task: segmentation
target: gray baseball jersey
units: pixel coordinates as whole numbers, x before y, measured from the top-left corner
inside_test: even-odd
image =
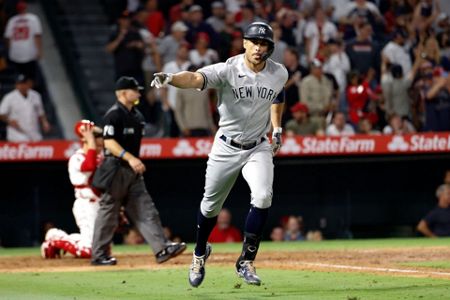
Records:
[[[284,101],[284,93],[281,93],[288,78],[288,72],[284,66],[267,58],[265,69],[257,73],[252,72],[249,68],[245,66],[244,57],[244,53],[230,58],[224,63],[220,63],[207,66],[198,70],[204,77],[205,81],[203,88],[215,88],[218,93],[218,108],[220,116],[219,125],[224,135],[238,142],[245,142],[257,140],[266,134],[270,129],[270,110],[271,104]]]
[[[222,140],[224,136],[239,143],[248,143],[262,140],[270,128],[270,118],[271,104],[283,102],[285,93],[281,93],[288,77],[287,69],[280,64],[268,59],[264,69],[257,73],[252,72],[245,64],[243,54],[229,58],[225,63],[216,64],[197,70],[204,76],[205,82],[203,88],[213,88],[217,89],[219,101],[218,106],[220,115],[219,128],[207,164],[205,183],[205,190],[201,205],[201,213],[207,217],[214,217],[218,214],[238,176],[241,171],[250,188],[251,194],[251,204],[258,208],[267,208],[271,206],[273,177],[273,159],[271,147],[266,138],[251,150],[241,150]]]

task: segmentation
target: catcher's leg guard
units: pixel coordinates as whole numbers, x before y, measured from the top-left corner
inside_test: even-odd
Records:
[[[60,258],[60,249],[59,249],[54,246],[52,241],[44,241],[41,246],[41,254],[42,258],[49,259]]]
[[[53,241],[54,246],[60,249],[70,253],[76,257],[81,258],[91,258],[91,248],[82,247],[78,247],[78,246],[75,242],[64,240],[57,240]]]

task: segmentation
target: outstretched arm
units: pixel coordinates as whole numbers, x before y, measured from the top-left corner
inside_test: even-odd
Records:
[[[178,88],[192,88],[203,89],[205,80],[203,75],[198,72],[183,71],[174,74],[168,73],[162,73],[164,72],[154,74],[154,78],[151,85],[157,88],[163,87],[169,84]]]

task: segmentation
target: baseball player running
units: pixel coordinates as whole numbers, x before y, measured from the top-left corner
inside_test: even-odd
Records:
[[[76,201],[75,199],[72,210],[77,224],[81,232],[68,235],[65,231],[55,228],[50,229],[46,234],[45,239],[41,247],[41,255],[45,258],[55,258],[60,256],[60,250],[71,253],[76,257],[85,258],[90,258],[95,219],[99,208],[99,192],[94,189],[91,185],[93,175],[101,159],[100,154],[103,148],[102,128],[96,127],[93,122],[86,120],[81,120],[75,124],[74,131],[80,139],[82,143],[82,148],[77,151],[69,158],[68,169],[70,180],[74,187]]]
[[[251,190],[251,205],[245,224],[243,250],[236,263],[237,274],[248,284],[260,285],[261,281],[257,274],[253,263],[257,254],[263,229],[272,200],[272,189],[274,169],[273,157],[281,147],[281,120],[284,102],[282,90],[288,78],[288,72],[284,66],[268,58],[274,50],[273,33],[271,26],[261,22],[256,22],[249,25],[245,32],[243,45],[246,53],[229,58],[225,63],[214,64],[200,69],[196,72],[183,71],[175,74],[165,73],[155,73],[151,85],[159,89],[168,84],[180,88],[216,88],[219,96],[218,109],[220,116],[219,127],[207,164],[204,193],[197,219],[197,239],[189,274],[189,282],[194,287],[199,287],[205,276],[205,263],[211,252],[211,247],[207,242],[224,202],[241,171]],[[272,123],[273,129],[272,142],[270,145],[266,135]]]

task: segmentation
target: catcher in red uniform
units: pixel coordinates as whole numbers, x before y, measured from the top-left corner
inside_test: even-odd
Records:
[[[41,254],[43,258],[55,258],[60,257],[61,250],[70,253],[76,257],[83,258],[90,258],[95,219],[99,208],[99,200],[100,193],[94,189],[91,185],[93,175],[102,158],[101,154],[103,147],[102,129],[98,127],[92,122],[88,120],[81,120],[75,124],[74,130],[82,143],[82,148],[77,151],[70,157],[68,165],[68,170],[71,183],[74,186],[75,198],[72,211],[77,225],[81,233],[76,233],[68,234],[61,229],[53,228],[46,233],[45,240],[42,244],[41,249]]]

